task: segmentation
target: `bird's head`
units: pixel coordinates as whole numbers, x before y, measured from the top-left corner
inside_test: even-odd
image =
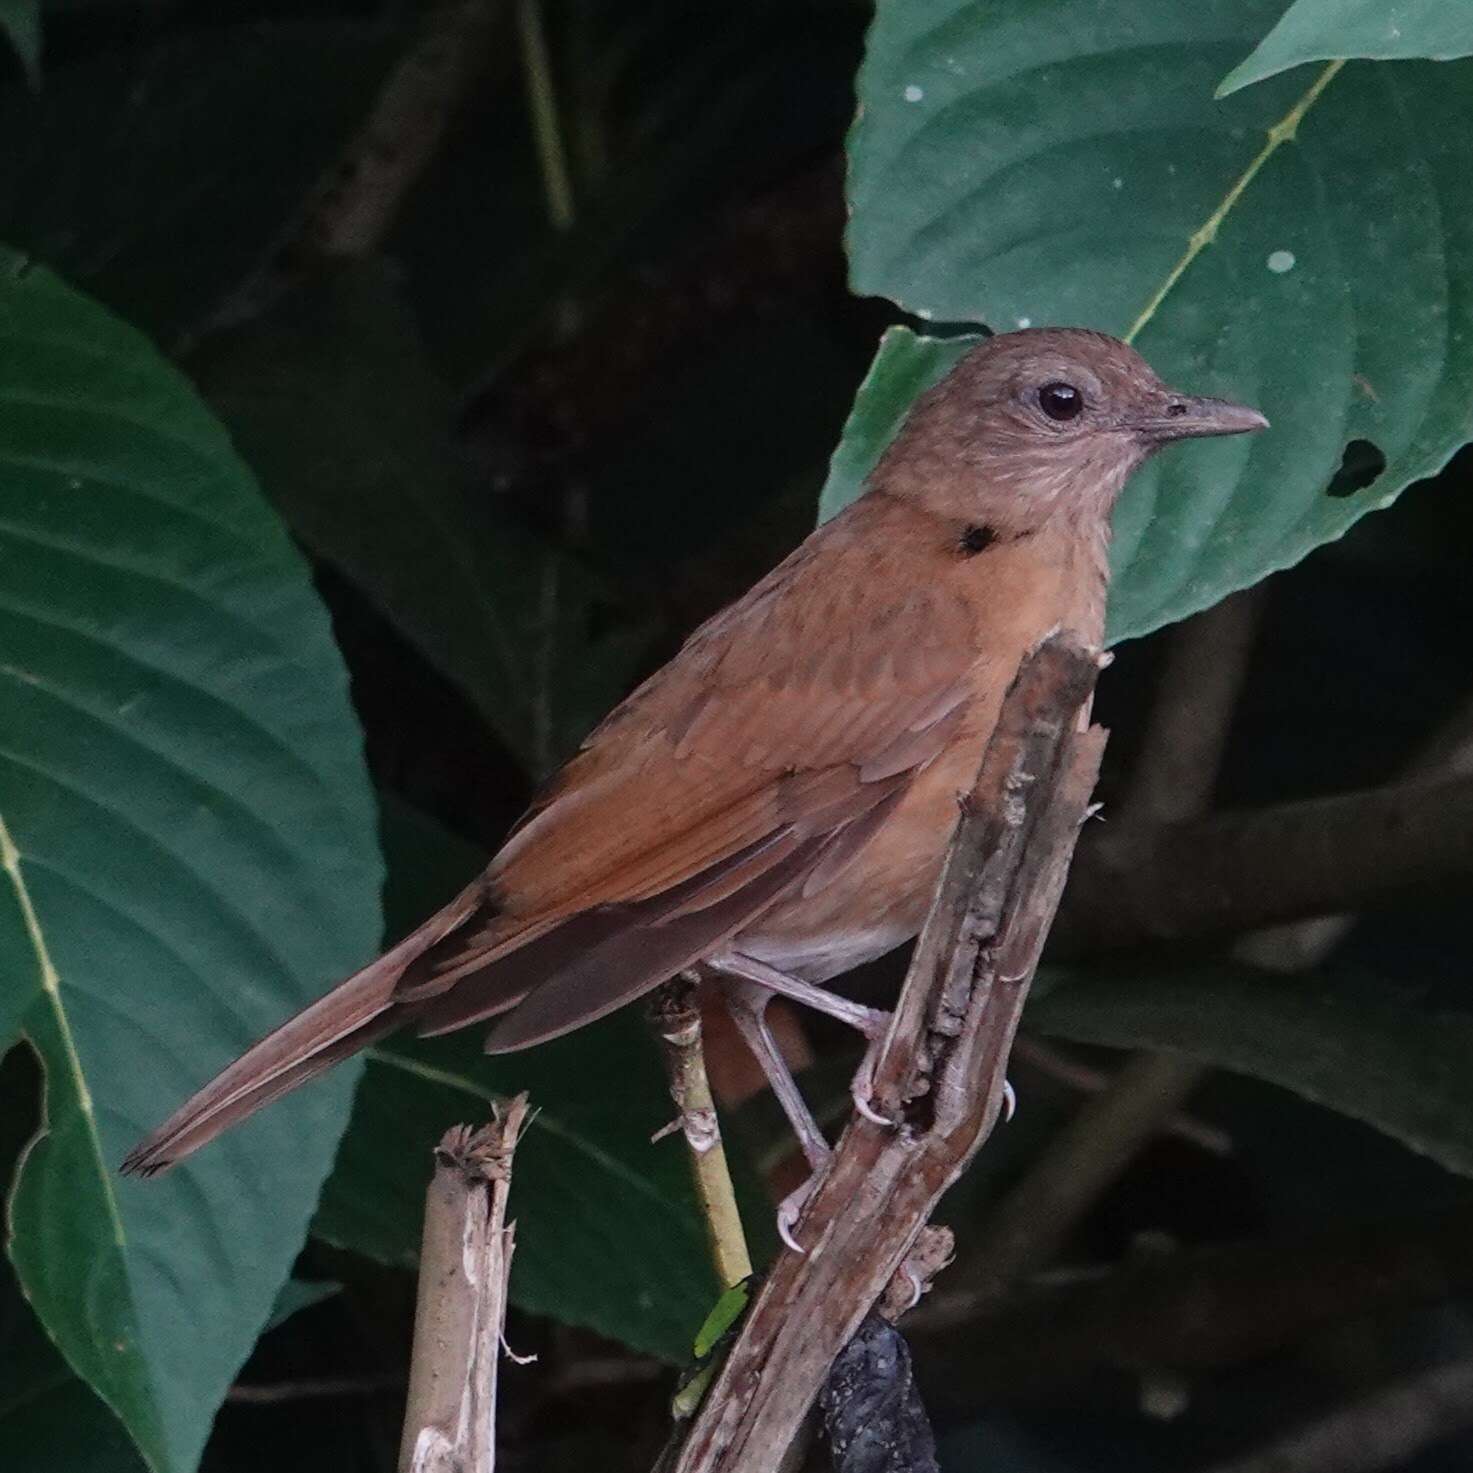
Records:
[[[899,436],[876,470],[875,485],[922,499],[942,514],[984,515],[989,523],[1023,532],[1061,511],[1105,517],[1131,472],[1157,449],[1179,439],[1241,433],[1265,428],[1269,421],[1254,409],[1221,399],[1191,395],[1166,386],[1134,348],[1105,334],[1079,329],[1037,329],[993,336],[964,355],[945,378],[917,400]]]

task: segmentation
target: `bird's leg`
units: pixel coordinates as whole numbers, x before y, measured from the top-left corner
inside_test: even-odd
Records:
[[[761,1067],[772,1090],[794,1130],[811,1171],[809,1179],[779,1205],[776,1225],[781,1239],[796,1252],[804,1252],[791,1232],[820,1172],[833,1153],[811,1113],[771,1033],[765,1014],[771,991],[737,976],[721,973],[716,974],[729,1013],[755,1059]]]
[[[712,962],[726,975],[738,977],[770,994],[777,994],[831,1016],[859,1031],[867,1041],[866,1051],[851,1083],[851,1097],[858,1112],[876,1124],[889,1126],[896,1123],[874,1109],[872,1103],[872,1071],[878,1049],[892,1016],[888,1011],[870,1008],[834,994],[821,987],[790,975],[739,952],[728,952]]]
[[[738,977],[719,975],[719,982],[727,1008],[750,1051],[761,1067],[772,1090],[793,1128],[810,1168],[816,1172],[828,1162],[831,1149],[811,1113],[772,1035],[766,1017],[769,992]]]
[[[712,959],[712,964],[723,973],[755,984],[769,993],[778,994],[853,1027],[871,1042],[883,1036],[891,1016],[888,1011],[871,1008],[834,994],[822,987],[793,976],[739,952],[726,952]]]
[[[892,1015],[889,1011],[866,1007],[739,952],[731,951],[712,959],[710,964],[725,976],[743,979],[768,993],[781,995],[852,1026],[868,1040],[865,1053],[851,1083],[850,1093],[856,1111],[878,1125],[893,1126],[899,1123],[878,1112],[873,1105],[872,1070]],[[1011,1121],[1016,1109],[1016,1095],[1010,1082],[1004,1081],[1004,1121]],[[788,1074],[788,1083],[797,1093]],[[774,1092],[782,1096],[774,1082]]]

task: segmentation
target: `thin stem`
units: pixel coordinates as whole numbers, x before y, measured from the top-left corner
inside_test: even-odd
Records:
[[[522,56],[534,137],[550,222],[558,232],[567,232],[575,222],[575,201],[559,112],[540,0],[518,0],[518,19]]]
[[[693,1178],[707,1231],[713,1265],[722,1287],[729,1287],[749,1277],[753,1270],[721,1136],[719,1122],[705,1065],[701,1019],[693,984],[683,978],[666,984],[655,993],[649,1008],[651,1020],[662,1046],[670,1081],[670,1091],[680,1114],[660,1135],[679,1131],[686,1142]]]

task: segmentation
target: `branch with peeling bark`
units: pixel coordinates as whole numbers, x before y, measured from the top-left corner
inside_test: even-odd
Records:
[[[1096,656],[1065,637],[1054,637],[1031,656],[1014,681],[951,847],[943,879],[871,1076],[871,1105],[897,1125],[852,1118],[796,1229],[805,1253],[786,1253],[775,1262],[673,1466],[681,1473],[755,1473],[776,1467],[796,1435],[835,1358],[897,1275],[910,1283],[905,1267],[934,1207],[988,1136],[1002,1108],[1008,1052],[1096,778],[1104,743],[1104,731],[1080,726],[1096,673]]]
[[[495,1463],[497,1374],[502,1344],[515,1227],[504,1222],[513,1155],[528,1114],[525,1093],[497,1108],[492,1124],[479,1128],[453,1126],[437,1147],[435,1172],[427,1197],[408,1397],[398,1473],[492,1473]]]

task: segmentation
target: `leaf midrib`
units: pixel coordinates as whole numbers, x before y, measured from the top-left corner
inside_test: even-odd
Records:
[[[1124,341],[1133,344],[1199,254],[1214,241],[1223,222],[1264,166],[1281,145],[1294,138],[1303,119],[1345,64],[1344,59],[1336,59],[1323,68],[1309,87],[1278,122],[1268,129],[1265,143],[1202,224],[1189,238],[1187,248],[1124,335]]]

